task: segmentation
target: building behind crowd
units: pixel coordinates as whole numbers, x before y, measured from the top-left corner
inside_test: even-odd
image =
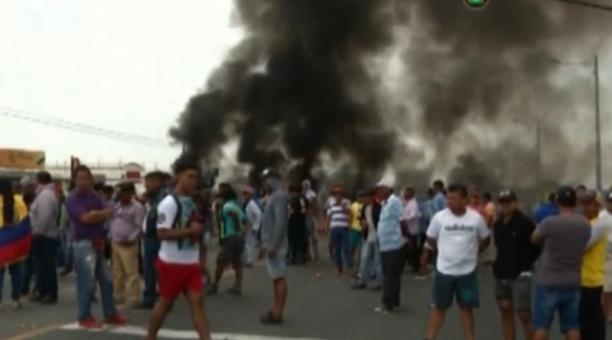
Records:
[[[136,162],[129,162],[125,163],[121,161],[113,162],[93,162],[91,163],[80,161],[76,158],[62,162],[57,161],[52,164],[48,164],[45,159],[45,152],[39,150],[5,149],[0,148],[0,177],[16,182],[25,177],[33,177],[38,171],[43,170],[50,172],[53,178],[68,183],[71,177],[71,168],[75,159],[81,164],[89,166],[94,176],[95,182],[111,185],[115,185],[121,182],[128,181],[134,182],[139,192],[144,191],[144,186],[143,182],[146,169],[144,165]]]

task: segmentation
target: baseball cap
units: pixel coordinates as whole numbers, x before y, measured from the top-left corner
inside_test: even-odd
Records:
[[[557,202],[561,204],[561,205],[568,206],[568,207],[575,206],[577,201],[577,194],[575,189],[571,187],[567,186],[563,186],[558,189],[557,194]]]
[[[509,189],[505,189],[507,190],[502,190],[498,195],[498,201],[501,202],[510,202],[517,201],[517,198],[516,193]]]

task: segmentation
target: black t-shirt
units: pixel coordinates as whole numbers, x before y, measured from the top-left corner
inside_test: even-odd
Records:
[[[501,215],[497,220],[494,225],[493,231],[495,244],[497,249],[497,255],[493,266],[494,276],[499,279],[516,279],[523,271],[532,271],[534,263],[539,255],[540,249],[531,243],[531,236],[536,228],[535,223],[521,212],[517,211],[507,222]]]
[[[289,219],[298,218],[304,218],[308,210],[308,201],[301,195],[289,198]]]

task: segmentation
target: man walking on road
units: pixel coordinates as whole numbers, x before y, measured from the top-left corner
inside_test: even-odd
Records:
[[[164,320],[177,297],[182,294],[186,296],[190,309],[192,321],[200,340],[211,340],[207,318],[204,309],[204,296],[203,291],[202,268],[200,264],[199,244],[203,230],[203,218],[198,212],[193,196],[196,191],[200,174],[197,164],[182,160],[178,160],[174,167],[177,183],[173,193],[166,196],[158,206],[158,216],[157,233],[161,243],[157,265],[159,276],[159,287],[160,295],[149,321],[147,340],[155,340]]]
[[[383,284],[382,303],[381,307],[375,309],[376,312],[387,314],[400,306],[401,279],[406,259],[406,247],[407,241],[402,232],[401,221],[403,213],[403,205],[401,199],[393,193],[393,185],[392,181],[383,181],[378,185],[377,194],[382,202],[382,207],[380,217],[378,224],[377,235],[380,246],[381,258],[383,274]]]
[[[160,247],[160,241],[157,234],[158,205],[165,196],[164,189],[164,173],[157,171],[145,175],[146,201],[145,207],[146,209],[146,216],[143,223],[144,227],[144,231],[143,244],[144,248],[143,265],[144,287],[141,303],[138,308],[145,309],[153,309],[157,296],[157,287],[158,275],[156,267],[156,263]]]
[[[533,332],[531,325],[531,298],[533,265],[539,254],[539,249],[532,244],[530,240],[535,228],[534,222],[520,211],[516,194],[510,190],[504,190],[499,193],[498,198],[501,210],[501,216],[495,223],[493,230],[497,252],[493,267],[493,271],[495,279],[495,294],[502,321],[502,331],[505,340],[516,340],[515,319],[515,313],[523,327],[525,339],[532,340]]]
[[[222,201],[220,228],[219,233],[220,250],[217,257],[214,281],[208,289],[207,294],[212,295],[217,294],[219,283],[226,269],[231,266],[235,273],[235,279],[234,284],[227,292],[233,295],[238,296],[242,295],[243,261],[245,242],[243,234],[243,227],[246,223],[245,215],[241,207],[237,202],[237,195],[233,188],[227,183],[222,191],[220,190],[219,195]]]
[[[406,187],[404,190],[404,198],[406,203],[401,221],[404,232],[411,244],[411,249],[409,250],[408,259],[414,275],[420,272],[420,260],[421,250],[419,236],[419,225],[421,214],[418,203],[416,199],[415,190],[411,187]]]
[[[125,295],[127,285],[127,290],[128,302],[133,306],[137,306],[140,299],[140,280],[138,268],[139,250],[139,244],[145,212],[144,208],[139,202],[134,199],[135,189],[133,183],[121,183],[118,187],[118,201],[114,207],[113,217],[110,224],[110,230],[112,243],[112,262],[114,294],[116,303],[121,304],[126,302]]]
[[[349,231],[349,225],[351,217],[350,206],[350,201],[345,198],[343,188],[339,186],[335,186],[332,190],[332,197],[329,199],[327,207],[327,225],[330,231],[331,247],[331,251],[336,269],[336,275],[342,275],[345,269],[352,270],[352,261],[350,252]]]
[[[476,271],[479,253],[486,249],[490,241],[489,230],[483,218],[475,211],[468,208],[468,190],[463,184],[449,185],[448,192],[448,208],[437,213],[433,218],[427,232],[428,242],[431,247],[438,250],[438,254],[433,289],[432,309],[430,319],[427,340],[436,340],[443,325],[447,309],[451,306],[455,297],[460,308],[462,329],[466,340],[476,340],[473,309],[479,307],[479,289]]]
[[[101,325],[94,319],[91,313],[92,298],[94,294],[95,280],[99,285],[104,315],[107,324],[122,326],[127,324],[127,320],[118,313],[113,302],[113,294],[112,275],[105,259],[106,231],[103,223],[112,216],[112,210],[104,206],[103,202],[93,189],[93,175],[88,167],[81,165],[75,169],[75,181],[76,187],[67,198],[66,205],[73,230],[73,240],[74,262],[76,273],[78,320],[80,327],[88,329],[100,329]]]
[[[255,190],[249,186],[243,190],[243,194],[245,202],[245,212],[247,221],[247,225],[245,231],[245,267],[252,267],[258,256],[260,250],[258,236],[261,227],[262,211],[254,196]]]
[[[365,194],[364,201],[363,215],[364,235],[364,241],[362,249],[359,273],[357,281],[351,288],[359,290],[366,289],[372,273],[374,273],[374,279],[375,285],[371,288],[374,290],[380,290],[382,287],[382,277],[383,279],[381,260],[380,248],[377,235],[377,226],[380,218],[381,206],[374,198],[372,189]]]
[[[30,213],[32,228],[32,251],[36,282],[36,295],[34,300],[46,304],[57,304],[58,292],[57,267],[57,252],[59,244],[59,231],[58,227],[59,205],[55,190],[55,185],[52,181],[51,175],[47,171],[42,171],[36,175],[35,180],[37,187],[37,195],[30,209]]]
[[[288,292],[286,276],[287,234],[288,222],[288,197],[287,193],[283,191],[281,178],[280,174],[275,171],[267,168],[262,174],[263,186],[268,196],[264,209],[261,236],[262,249],[265,253],[267,270],[269,275],[273,281],[273,304],[272,309],[261,316],[260,321],[264,324],[283,324],[284,310]]]
[[[555,313],[559,313],[561,330],[567,340],[580,340],[580,303],[581,265],[584,253],[590,237],[591,229],[589,222],[582,216],[576,213],[577,199],[576,191],[570,187],[561,187],[556,196],[561,215],[546,218],[537,228],[532,236],[532,243],[544,246],[537,266],[533,308],[533,327],[535,332],[534,340],[546,340],[549,336],[549,332]]]

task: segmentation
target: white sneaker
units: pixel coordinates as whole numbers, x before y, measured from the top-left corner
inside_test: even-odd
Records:
[[[12,305],[15,310],[18,310],[22,308],[22,305],[20,301],[14,301]]]
[[[387,315],[390,313],[389,310],[384,307],[376,307],[374,310],[375,312],[380,314]]]

